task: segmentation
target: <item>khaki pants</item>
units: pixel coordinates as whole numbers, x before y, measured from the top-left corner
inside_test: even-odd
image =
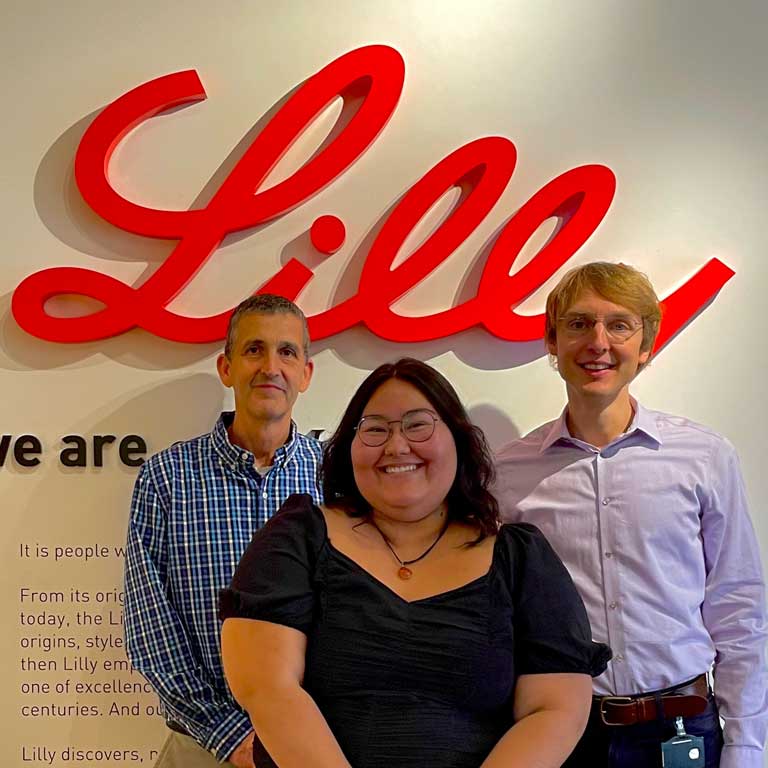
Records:
[[[231,762],[219,763],[215,757],[201,746],[192,738],[174,731],[171,731],[155,763],[154,768],[220,768],[220,766],[232,766]]]

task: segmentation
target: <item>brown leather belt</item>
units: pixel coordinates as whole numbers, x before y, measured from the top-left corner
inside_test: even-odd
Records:
[[[611,696],[593,697],[593,711],[597,711],[603,724],[611,726],[624,726],[651,721],[661,718],[690,717],[700,714],[706,708],[710,691],[706,676],[702,674],[696,678],[680,685],[653,693],[628,696]],[[661,711],[657,704],[661,701]]]

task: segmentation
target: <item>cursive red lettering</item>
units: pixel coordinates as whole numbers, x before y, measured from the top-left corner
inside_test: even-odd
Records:
[[[503,339],[522,342],[543,338],[544,315],[520,315],[513,309],[547,281],[589,238],[607,213],[615,192],[615,176],[606,166],[588,165],[567,171],[547,184],[513,215],[499,236],[490,254],[481,278],[478,295],[484,306],[483,323],[490,332]],[[551,217],[558,220],[557,229],[533,259],[516,273],[509,275],[510,271],[522,248],[538,228]]]
[[[61,342],[78,342],[109,337],[139,325],[154,334],[176,341],[199,342],[223,339],[231,310],[212,317],[189,319],[168,311],[165,306],[184,288],[228,233],[269,221],[300,205],[344,172],[373,142],[394,111],[402,89],[405,68],[401,57],[394,49],[384,46],[368,46],[351,52],[335,60],[299,87],[261,132],[203,210],[167,211],[144,208],[123,198],[109,185],[108,160],[121,139],[140,122],[169,108],[205,98],[205,92],[195,72],[174,73],[137,87],[107,107],[94,121],[82,139],[75,161],[76,180],[85,200],[101,216],[125,230],[152,237],[179,238],[179,244],[157,271],[141,287],[132,287],[103,274],[80,268],[58,268],[43,270],[25,279],[15,291],[11,308],[19,324],[38,337]],[[338,96],[360,104],[352,117],[314,156],[289,178],[264,191],[256,191],[272,168],[320,112]],[[84,318],[56,318],[45,313],[46,300],[61,294],[79,294],[99,300],[106,308]],[[261,288],[295,298],[313,274],[294,259]]]
[[[448,155],[415,184],[392,211],[373,244],[363,267],[357,295],[309,322],[313,338],[322,338],[341,331],[359,317],[372,332],[385,339],[404,342],[424,341],[447,336],[477,324],[480,317],[478,300],[474,299],[444,312],[418,317],[404,317],[391,310],[390,306],[426,277],[461,245],[487,215],[500,197],[513,173],[516,157],[514,145],[507,138],[487,137],[470,143]],[[409,234],[444,193],[456,186],[462,191],[450,214],[416,251],[394,269],[392,265]]]
[[[398,52],[386,46],[365,46],[339,57],[298,87],[259,134],[203,209],[180,211],[146,208],[122,197],[109,182],[109,160],[116,147],[134,127],[160,112],[207,98],[196,71],[176,72],[140,85],[105,108],[86,131],[75,157],[75,177],[82,196],[95,212],[119,228],[146,236],[180,241],[168,258],[141,286],[131,286],[96,271],[72,267],[46,269],[26,277],[14,292],[11,309],[20,326],[39,338],[57,342],[85,342],[109,337],[138,326],[164,338],[184,342],[209,342],[223,339],[232,309],[210,317],[190,318],[168,311],[167,306],[192,279],[229,233],[271,221],[300,205],[346,171],[374,141],[393,113],[403,88],[404,64]],[[615,177],[608,167],[590,164],[566,171],[539,190],[506,223],[490,249],[475,297],[444,311],[417,317],[401,316],[391,307],[455,252],[487,217],[506,187],[515,169],[516,151],[511,141],[502,137],[486,137],[468,143],[441,160],[408,191],[384,223],[364,262],[356,295],[308,319],[313,339],[324,339],[362,322],[377,336],[401,342],[432,341],[480,324],[499,338],[519,343],[543,337],[544,315],[522,315],[515,309],[558,271],[584,244],[606,216],[615,192]],[[718,259],[713,259],[664,301],[664,319],[657,343],[659,349],[710,301],[734,273]],[[267,189],[260,189],[272,168],[325,107],[339,96],[344,100],[345,112],[320,149],[295,174]],[[393,266],[409,235],[443,194],[457,186],[461,194],[445,218],[401,264]],[[294,259],[258,289],[295,299],[313,277],[312,271]],[[57,318],[45,312],[48,299],[66,293],[97,299],[105,308],[83,317]],[[332,254],[344,243],[344,224],[334,216],[322,216],[311,228],[311,240],[319,251]],[[557,218],[557,230],[527,265],[510,275],[522,248],[543,222]]]

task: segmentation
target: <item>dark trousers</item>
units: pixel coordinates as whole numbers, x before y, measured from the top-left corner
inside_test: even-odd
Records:
[[[606,726],[601,722],[599,712],[593,708],[586,731],[567,761],[563,764],[563,768],[661,768],[661,743],[675,736],[674,720],[655,721],[626,726]],[[708,706],[702,714],[683,720],[687,734],[703,737],[707,768],[718,768],[723,739],[716,704],[711,696]]]

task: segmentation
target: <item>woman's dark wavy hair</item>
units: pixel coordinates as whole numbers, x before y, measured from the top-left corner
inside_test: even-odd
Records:
[[[409,383],[423,394],[449,429],[455,442],[457,454],[457,474],[446,498],[449,519],[472,523],[480,530],[479,541],[487,535],[496,535],[500,519],[498,503],[488,488],[495,476],[491,453],[482,430],[473,424],[453,387],[441,373],[421,361],[405,357],[395,362],[381,365],[364,380],[352,398],[335,433],[325,445],[321,473],[321,481],[326,504],[344,509],[351,517],[364,516],[370,513],[371,507],[359,491],[354,479],[351,457],[351,446],[364,409],[375,392],[388,380],[395,379]]]

